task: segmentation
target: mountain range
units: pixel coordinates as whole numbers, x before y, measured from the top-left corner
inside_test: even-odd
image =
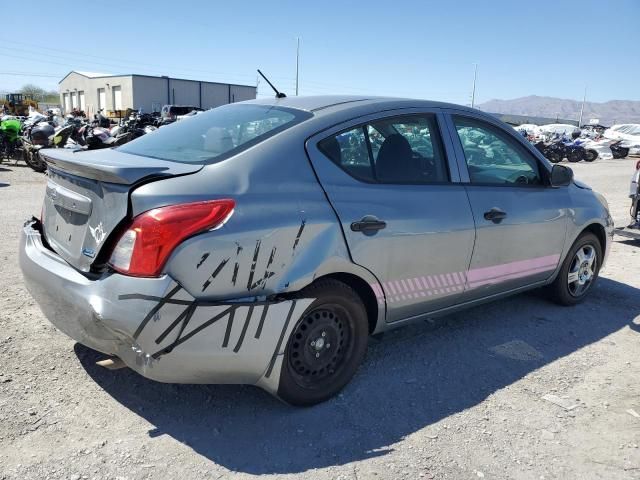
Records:
[[[579,118],[582,101],[533,95],[509,100],[492,99],[476,106],[481,110],[496,113],[576,120]],[[607,126],[623,123],[640,123],[640,101],[612,100],[600,103],[594,102],[586,102],[583,115],[583,124],[589,123],[590,119],[598,119],[599,123]]]

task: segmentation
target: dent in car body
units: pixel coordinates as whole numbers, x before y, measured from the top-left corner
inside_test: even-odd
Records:
[[[218,302],[195,298],[167,274],[157,278],[134,278],[112,273],[92,282],[43,245],[40,232],[32,227],[38,221],[31,221],[22,230],[20,261],[27,288],[51,323],[77,342],[106,354],[118,356],[132,369],[147,377],[158,381],[181,383],[236,383],[257,384],[275,394],[278,386],[281,362],[290,332],[313,300],[312,298],[260,300],[254,297],[235,302]]]

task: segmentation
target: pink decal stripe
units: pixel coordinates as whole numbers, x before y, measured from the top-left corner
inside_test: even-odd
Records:
[[[469,285],[473,287],[480,284],[493,283],[497,283],[512,278],[518,278],[518,276],[526,276],[537,272],[541,269],[551,270],[557,265],[560,257],[559,255],[550,255],[526,260],[518,261],[487,267],[477,268],[469,270],[467,274],[467,280]]]
[[[553,270],[554,266],[544,266],[525,271],[508,274],[500,277],[487,279],[479,282],[469,283],[469,288],[476,288],[484,285],[497,284],[509,280],[516,279],[539,273],[547,272]]]
[[[486,285],[496,284],[506,281],[553,270],[557,266],[561,255],[555,254],[486,267],[474,268],[466,272],[452,272],[409,278],[390,280],[381,284],[371,284],[372,289],[378,301],[382,304],[387,300],[391,303],[409,300],[414,298],[455,293],[464,291],[465,287],[470,288],[476,288]]]

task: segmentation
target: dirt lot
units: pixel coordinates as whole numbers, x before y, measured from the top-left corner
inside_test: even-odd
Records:
[[[99,355],[69,340],[48,323],[25,289],[16,259],[20,226],[30,214],[39,214],[46,178],[24,167],[4,164],[0,167],[0,259],[0,479],[88,479],[247,478],[257,475],[327,479],[399,478],[490,479],[640,479],[640,273],[640,245],[617,239],[599,285],[587,302],[575,308],[560,308],[533,292],[442,319],[397,330],[371,342],[367,360],[357,376],[338,398],[311,409],[290,409],[254,387],[169,385],[151,382],[126,369],[111,372],[94,365]],[[575,165],[576,176],[607,196],[618,225],[627,222],[629,179],[633,161],[628,159]],[[567,410],[542,398],[546,394],[557,395],[573,408]]]

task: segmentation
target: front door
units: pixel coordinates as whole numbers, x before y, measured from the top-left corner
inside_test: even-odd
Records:
[[[567,225],[568,210],[562,206],[570,205],[566,188],[555,189],[549,186],[546,170],[515,134],[507,133],[500,127],[480,118],[454,114],[451,118],[453,127],[461,174],[464,178],[476,225],[476,240],[470,267],[467,273],[467,299],[479,298],[515,289],[548,279],[553,273],[559,262],[564,244]]]
[[[388,322],[397,321],[443,308],[457,303],[464,293],[464,274],[470,260],[475,234],[474,224],[465,187],[459,184],[450,143],[443,142],[439,127],[439,116],[434,111],[408,114],[388,113],[385,117],[373,116],[323,133],[307,141],[307,149],[316,172],[340,221],[353,261],[371,271],[380,281],[375,293],[383,293],[386,300]]]

